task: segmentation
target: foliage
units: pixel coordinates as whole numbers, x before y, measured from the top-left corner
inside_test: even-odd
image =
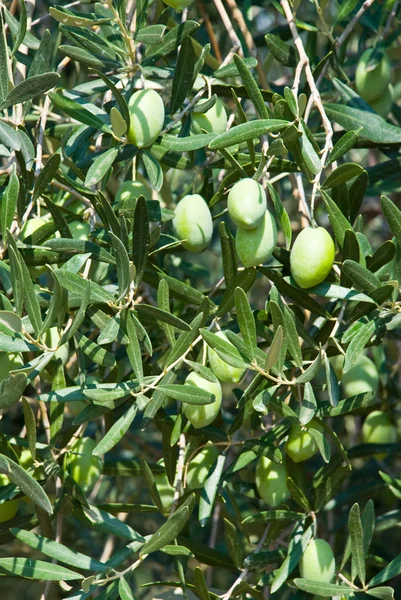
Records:
[[[136,0],[77,1],[69,5],[7,1],[0,7],[0,253],[0,477],[0,568],[3,597],[101,599],[172,598],[212,598],[300,599],[313,597],[391,599],[400,592],[401,556],[398,552],[401,515],[400,443],[394,442],[400,414],[401,155],[400,4],[394,0],[278,1],[175,2]],[[331,234],[336,253],[316,285],[299,287],[291,274],[293,241],[304,228],[319,226]],[[227,196],[238,180],[259,181],[267,195],[269,237],[236,228],[227,211]],[[371,78],[362,76],[383,67],[393,102],[390,114],[381,117],[367,101]],[[330,578],[307,579],[299,561],[316,538],[330,557]],[[374,410],[381,410],[393,434],[379,443],[363,443],[362,420]],[[255,485],[256,464],[269,465],[269,475],[280,473],[284,501],[271,507],[259,496],[273,497],[267,480]],[[367,356],[373,385],[359,378],[357,394],[347,395],[341,380]],[[289,432],[301,432],[314,419],[306,434],[311,448],[296,464],[286,452]],[[201,196],[202,211],[186,208],[181,228],[173,225],[178,201]],[[220,384],[208,359],[211,354],[225,375],[220,409]],[[246,222],[246,204],[235,198],[236,223]],[[356,69],[363,54],[361,74],[365,100],[355,90]],[[186,485],[191,461],[199,471],[199,485]],[[201,242],[185,238],[208,222]],[[210,446],[207,465],[194,457]],[[306,245],[301,272],[315,249]]]

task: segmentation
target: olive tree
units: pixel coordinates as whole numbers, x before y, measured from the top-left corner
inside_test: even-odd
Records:
[[[275,0],[260,2],[165,0],[78,0],[70,4],[8,0],[0,6],[0,410],[0,568],[3,598],[67,599],[239,599],[376,598],[390,600],[400,595],[400,408],[401,160],[400,3],[395,0]]]

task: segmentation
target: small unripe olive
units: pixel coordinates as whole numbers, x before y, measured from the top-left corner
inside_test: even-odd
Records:
[[[390,82],[391,74],[391,66],[388,56],[384,55],[377,65],[372,70],[367,70],[367,64],[373,52],[373,48],[369,48],[362,54],[357,66],[355,79],[357,92],[361,97],[369,103],[378,99],[385,91]]]
[[[203,448],[191,461],[188,467],[186,481],[186,487],[190,490],[202,488],[208,476],[211,469],[218,457],[218,449],[214,446],[210,445]]]
[[[180,12],[181,12],[190,5],[193,1],[194,0],[163,0],[166,5]]]
[[[20,503],[20,499],[12,499],[4,502],[0,504],[0,523],[8,521],[14,518],[18,511]]]
[[[299,564],[300,573],[302,578],[328,583],[329,583],[333,580],[335,573],[335,559],[330,545],[324,539],[312,539],[307,546]]]
[[[208,347],[208,358],[211,369],[220,381],[230,383],[238,383],[243,377],[246,369],[231,366],[222,359],[212,347]],[[228,339],[226,334],[222,331],[218,331],[216,335],[228,343],[233,345]]]
[[[160,95],[154,90],[139,90],[131,96],[128,104],[130,113],[130,124],[127,135],[128,141],[140,148],[145,148],[151,145],[157,138],[160,134],[163,128],[165,115],[164,103]]]
[[[198,194],[184,196],[178,204],[175,210],[175,216],[173,220],[173,226],[177,237],[182,240],[182,244],[185,249],[194,252],[200,252],[206,248],[210,242],[213,234],[213,225],[212,218],[209,207],[203,198]]]
[[[192,127],[195,133],[200,133],[202,129],[208,133],[213,133],[220,134],[226,131],[227,123],[227,114],[222,100],[218,97],[214,105],[205,113],[192,113]],[[208,100],[200,100],[197,105],[200,106]]]
[[[364,443],[397,443],[397,428],[388,415],[382,411],[376,410],[369,414],[364,421],[362,428],[362,439]]]
[[[136,180],[134,181],[130,180],[124,182],[119,188],[115,196],[115,204],[124,203],[130,200],[136,200],[139,196],[143,196],[147,200],[151,200],[151,191],[148,186],[141,182]]]
[[[375,100],[370,102],[371,107],[383,118],[386,119],[389,114],[391,110],[394,98],[394,90],[393,85],[389,84],[382,95],[382,96]]]
[[[329,273],[333,265],[335,256],[335,248],[334,243],[329,233],[322,227],[315,228],[307,227],[301,231],[295,241],[290,255],[291,273],[296,282],[301,288],[306,289],[317,285],[323,281]]]
[[[195,428],[202,428],[212,423],[219,412],[222,400],[222,391],[220,383],[216,382],[211,382],[202,377],[197,372],[192,372],[187,376],[185,383],[198,387],[214,395],[215,399],[212,403],[205,405],[196,405],[185,403],[183,403],[183,410],[186,417]]]
[[[253,229],[246,229],[238,228],[236,235],[236,248],[238,256],[245,267],[247,268],[258,265],[267,261],[272,254],[276,244],[277,238],[277,229],[275,221],[271,213],[266,209],[264,217],[259,225]]]
[[[0,352],[0,382],[9,377],[10,371],[17,370],[23,366],[24,362],[21,354],[17,353]]]
[[[267,207],[267,203],[265,191],[258,182],[250,178],[244,178],[236,183],[230,191],[227,202],[228,212],[230,217],[239,228],[246,229],[254,229],[260,224],[265,216]]]
[[[273,507],[275,507],[286,501],[291,496],[286,483],[287,475],[287,471],[284,463],[275,463],[266,457],[262,456],[257,460],[256,471],[256,486],[259,494],[264,501]]]
[[[341,385],[344,397],[347,398],[359,394],[365,393],[370,391],[377,392],[379,385],[379,375],[376,366],[370,358],[364,355],[361,355],[350,369],[342,376]]]
[[[89,223],[85,222],[78,221],[74,221],[69,224],[70,229],[73,239],[82,240],[87,240],[90,233],[90,227]]]
[[[321,432],[323,432],[323,427],[313,419],[307,425],[303,426],[296,423],[292,425],[285,447],[286,454],[295,462],[301,462],[307,460],[315,454],[318,449],[318,447],[313,437],[308,431],[312,428]]]
[[[75,442],[66,458],[65,466],[72,477],[84,491],[90,491],[98,480],[101,474],[103,466],[103,461],[101,457],[93,455],[93,451],[97,444],[92,438],[85,437],[79,439]]]

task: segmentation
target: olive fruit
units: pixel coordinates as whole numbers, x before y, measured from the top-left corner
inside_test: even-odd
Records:
[[[220,134],[226,131],[227,123],[227,114],[222,100],[218,97],[214,105],[209,110],[204,113],[192,113],[192,128],[195,133],[200,133],[202,129],[208,133],[213,133]],[[208,100],[202,100],[197,103],[198,108],[199,107]]]
[[[11,500],[7,500],[0,504],[0,523],[5,522],[15,517],[18,511],[20,500],[18,499],[13,499]],[[8,485],[10,482],[9,478],[5,474],[0,474],[0,487]]]
[[[211,369],[220,381],[228,383],[238,383],[243,377],[246,369],[231,366],[222,359],[212,347],[208,347],[208,358]],[[218,331],[216,335],[233,346],[233,344],[228,339],[226,334],[222,331]]]
[[[369,48],[362,54],[357,66],[355,79],[357,92],[361,97],[369,103],[376,100],[383,95],[390,82],[391,74],[391,66],[388,56],[384,55],[374,68],[368,70],[367,66],[368,62],[372,55],[373,49]]]
[[[87,240],[90,233],[90,227],[89,223],[85,222],[77,221],[72,221],[69,225],[70,231],[74,239],[81,240]]]
[[[300,232],[293,245],[290,256],[291,273],[297,284],[304,289],[312,287],[322,282],[329,273],[334,263],[335,251],[334,243],[329,233],[322,227],[315,228],[307,227]]]
[[[377,393],[379,385],[379,375],[376,367],[372,360],[365,355],[360,355],[354,365],[342,376],[341,383],[342,391],[345,398],[372,391]]]
[[[275,463],[266,457],[262,456],[257,460],[256,471],[256,486],[259,494],[264,501],[273,507],[275,507],[286,501],[290,495],[286,482],[287,476],[287,471],[284,463]]]
[[[213,422],[219,412],[222,400],[222,391],[220,383],[216,382],[211,382],[202,377],[197,372],[193,372],[188,375],[185,381],[186,384],[190,384],[207,391],[211,393],[215,396],[215,400],[211,403],[206,405],[196,405],[185,403],[183,403],[183,410],[185,415],[192,425],[196,428],[204,427]]]
[[[10,371],[17,370],[23,366],[24,362],[21,354],[17,353],[0,352],[0,382],[1,382],[9,377]]]
[[[193,1],[194,0],[163,0],[166,5],[180,12],[181,12],[190,5]]]
[[[267,205],[266,195],[262,186],[256,181],[250,178],[244,178],[236,183],[229,192],[227,204],[229,216],[238,227],[248,230],[256,228],[262,221],[266,213]]]
[[[186,481],[186,487],[190,490],[202,488],[209,475],[211,469],[218,457],[218,449],[214,446],[210,445],[205,447],[190,461],[187,472]]]
[[[277,239],[277,229],[275,221],[271,213],[266,209],[264,217],[259,225],[253,229],[246,229],[238,228],[236,235],[236,249],[238,256],[245,267],[248,268],[266,262],[273,252]]]
[[[375,410],[368,415],[364,421],[362,428],[362,437],[363,443],[373,444],[374,443],[380,444],[381,443],[393,443],[397,442],[397,429],[395,425],[387,414],[379,410]]]
[[[299,564],[300,573],[302,578],[328,583],[329,583],[333,580],[335,573],[335,559],[330,545],[324,540],[319,538],[317,539],[312,539],[307,546]]]
[[[389,114],[391,110],[394,98],[394,89],[390,83],[380,98],[370,102],[371,107],[383,118],[386,119]]]
[[[182,242],[182,246],[186,249],[193,252],[200,252],[206,248],[211,240],[213,232],[213,225],[212,218],[209,207],[203,198],[198,194],[188,195],[181,199],[175,210],[175,216],[173,220],[173,225],[176,235]]]
[[[151,200],[151,191],[148,186],[141,182],[136,180],[130,180],[124,182],[119,188],[115,196],[115,203],[117,204],[126,202],[130,200],[136,200],[139,196],[143,196],[147,200]]]
[[[128,104],[130,115],[130,124],[127,135],[128,141],[140,148],[145,148],[151,145],[157,138],[160,134],[163,128],[165,115],[164,103],[160,95],[154,90],[137,90],[131,97]]]
[[[103,461],[101,457],[92,454],[97,444],[92,438],[85,437],[77,440],[71,448],[69,453],[66,458],[66,462],[65,466],[72,477],[84,491],[90,491],[98,480],[101,474],[103,465]]]
[[[309,430],[314,429],[322,433],[324,428],[313,418],[307,425],[303,426],[298,423],[294,423],[291,428],[289,434],[285,447],[286,454],[296,463],[307,460],[315,454],[318,449],[317,445]]]

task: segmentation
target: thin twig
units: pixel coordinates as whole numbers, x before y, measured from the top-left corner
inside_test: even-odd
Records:
[[[215,5],[217,10],[230,38],[233,45],[241,56],[243,56],[242,46],[239,38],[232,25],[231,20],[223,4],[222,0],[214,0]]]

